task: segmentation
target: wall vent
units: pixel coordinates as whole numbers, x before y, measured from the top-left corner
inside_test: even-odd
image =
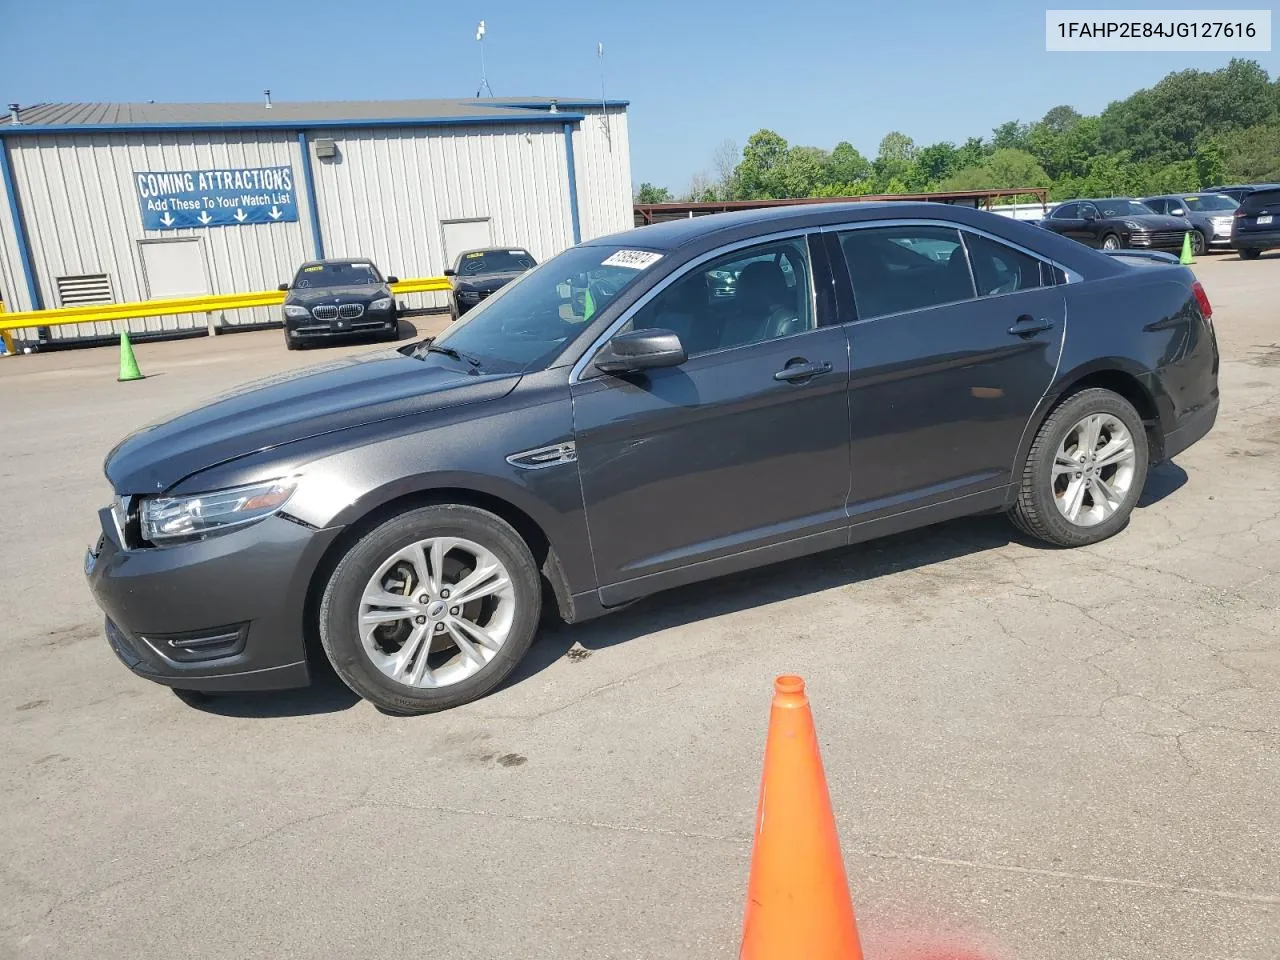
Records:
[[[55,282],[57,290],[59,305],[65,307],[100,304],[109,304],[115,302],[109,275],[105,274],[57,277]]]

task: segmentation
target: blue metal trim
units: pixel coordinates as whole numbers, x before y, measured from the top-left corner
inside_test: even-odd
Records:
[[[576,168],[573,141],[573,123],[566,121],[563,126],[566,154],[568,178],[568,186],[573,239],[575,245],[581,243],[581,235],[576,176]]]
[[[325,255],[319,215],[311,157],[306,132],[299,131],[297,137],[302,157],[303,180],[308,196],[307,206],[314,244],[315,259],[323,259]]]
[[[557,101],[557,107],[563,109],[587,109],[601,106],[602,101],[578,99],[572,100]],[[550,103],[510,102],[493,102],[493,106],[504,108],[513,108],[549,111]],[[608,100],[604,102],[606,108],[629,108],[630,102],[626,100]]]
[[[14,184],[7,144],[0,140],[0,175],[12,218],[12,224],[29,299],[30,309],[37,310],[42,309],[43,304],[35,278],[29,243]]]
[[[530,111],[527,116],[496,116],[488,115],[453,117],[353,119],[329,120],[249,121],[174,123],[57,124],[43,125],[26,122],[16,126],[9,124],[0,125],[0,137],[17,136],[35,136],[45,134],[197,132],[248,130],[273,130],[294,131],[301,130],[441,126],[461,126],[503,124],[543,123],[584,120],[584,115]]]

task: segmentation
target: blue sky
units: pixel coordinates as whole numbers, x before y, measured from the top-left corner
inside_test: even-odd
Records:
[[[921,144],[985,134],[1006,119],[1034,120],[1060,102],[1091,113],[1178,68],[1213,69],[1229,61],[1231,54],[1046,53],[1044,47],[1044,4],[998,0],[983,4],[929,0],[858,3],[818,0],[803,4],[756,0],[616,4],[601,0],[485,0],[481,3],[392,0],[361,4],[329,0],[221,0],[217,3],[143,0],[16,0],[6,5],[0,61],[0,101],[139,100],[257,100],[268,86],[277,100],[348,99],[473,96],[481,74],[474,25],[485,18],[489,82],[496,95],[599,96],[600,76],[596,42],[605,43],[605,86],[608,97],[630,99],[633,176],[683,191],[695,170],[710,171],[712,150],[727,137],[740,145],[758,128],[771,127],[792,142],[828,147],[843,139],[873,157],[881,135],[899,128]],[[1258,60],[1274,77],[1280,70],[1280,55],[1270,52],[1240,54]],[[1168,4],[1094,2],[1076,7],[1160,8]],[[1248,4],[1200,2],[1195,8],[1239,8]]]

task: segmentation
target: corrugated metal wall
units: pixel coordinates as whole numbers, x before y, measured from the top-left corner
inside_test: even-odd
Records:
[[[523,245],[540,261],[573,244],[563,130],[559,125],[539,124],[439,128],[357,129],[315,134],[335,141],[339,152],[335,161],[312,160],[326,256],[369,256],[383,271],[402,277],[439,276],[446,267],[441,221],[488,217],[494,244]],[[404,296],[410,307],[444,307],[447,302],[444,292]]]
[[[573,133],[581,235],[586,240],[633,228],[633,218],[628,125],[626,112],[623,108],[583,110],[574,110],[587,115]]]
[[[290,276],[311,252],[309,229],[305,222],[305,194],[296,135],[259,131],[244,131],[227,135],[201,133],[26,136],[9,140],[15,186],[23,208],[37,280],[46,308],[58,306],[56,277],[108,273],[117,302],[149,298],[138,240],[200,237],[213,294],[271,289]],[[144,231],[132,174],[137,171],[270,166],[292,164],[301,216],[299,222],[165,231]],[[204,327],[206,317],[186,315],[130,320],[127,329],[136,332]],[[121,325],[101,323],[51,328],[54,338],[112,335]],[[229,326],[276,320],[279,313],[270,307],[229,312],[220,321]]]
[[[4,190],[0,188],[0,298],[9,312],[30,308],[19,256],[17,241],[13,228],[14,219]],[[0,143],[0,150],[5,146]]]

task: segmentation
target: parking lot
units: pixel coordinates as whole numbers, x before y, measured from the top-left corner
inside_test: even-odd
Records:
[[[129,673],[110,653],[80,568],[108,490],[101,459],[126,432],[258,377],[375,345],[286,353],[278,330],[137,346],[144,381],[117,383],[115,349],[67,351],[0,360],[3,500],[8,513],[0,560],[6,618],[0,675],[0,956],[41,958],[166,957],[730,958],[736,956],[772,677],[796,671],[808,681],[867,960],[981,958],[1274,960],[1280,938],[1280,409],[1280,254],[1252,262],[1210,256],[1195,267],[1215,307],[1224,406],[1215,431],[1172,464],[1154,470],[1129,530],[1099,546],[1064,553],[1028,545],[1001,517],[966,520],[654,597],[616,616],[545,632],[511,682],[485,700],[444,714],[397,720],[360,703],[327,673],[307,691],[213,699],[198,710]]]

